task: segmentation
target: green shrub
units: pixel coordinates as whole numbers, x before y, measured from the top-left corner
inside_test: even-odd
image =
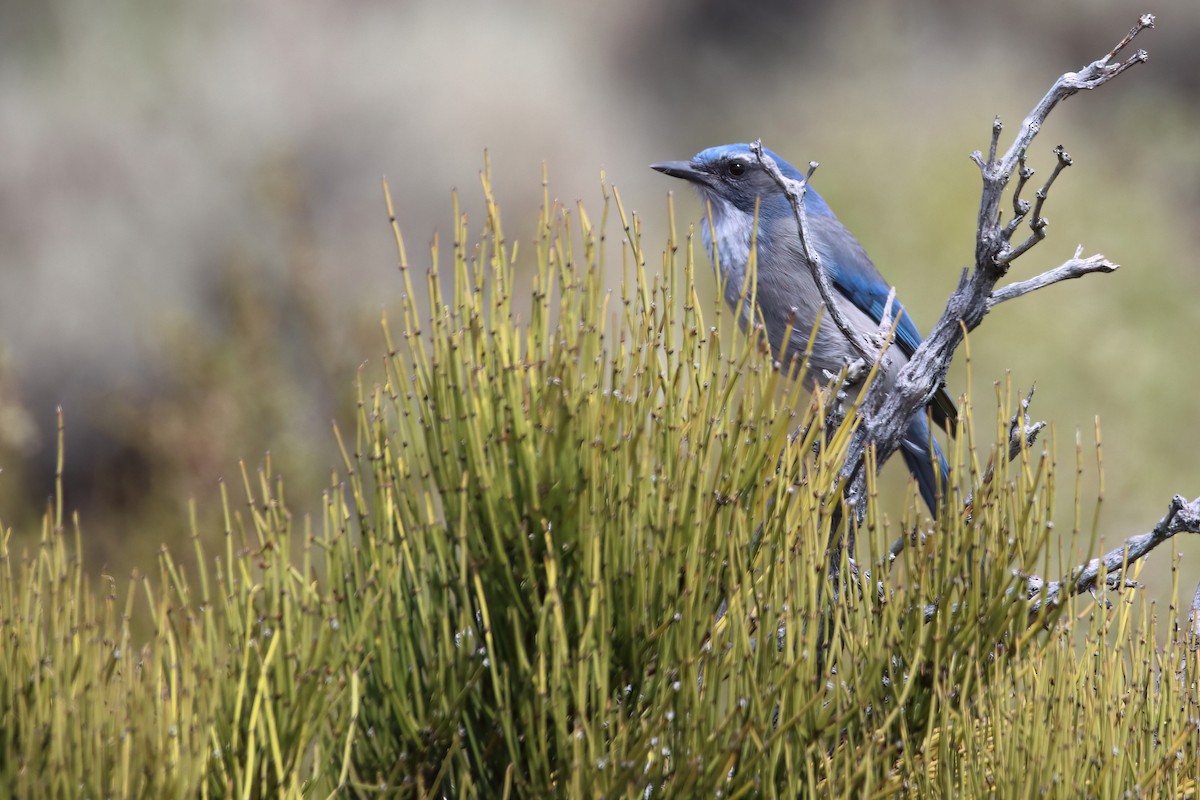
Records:
[[[1194,795],[1197,768],[1197,661],[1172,607],[1163,621],[1132,592],[1033,610],[1024,578],[1048,571],[1054,460],[1045,452],[1004,459],[1012,398],[1002,395],[994,435],[976,430],[967,398],[950,492],[974,495],[971,516],[948,514],[934,526],[910,501],[897,521],[871,500],[854,552],[828,559],[837,476],[855,414],[822,438],[829,397],[804,395],[791,365],[778,365],[757,336],[739,333],[728,312],[700,300],[692,283],[699,254],[691,236],[672,239],[650,270],[638,225],[607,192],[600,222],[546,201],[532,254],[505,239],[486,178],[487,218],[476,242],[459,216],[448,270],[433,258],[420,296],[400,238],[401,310],[379,381],[360,384],[357,432],[340,438],[346,466],[326,490],[321,521],[292,519],[269,463],[245,484],[246,506],[225,501],[226,547],[216,558],[198,546],[189,570],[164,551],[159,576],[91,586],[78,559],[80,524],[69,534],[60,496],[46,515],[39,548],[15,554],[5,530],[0,555],[0,776],[17,796],[485,796],[1027,796]],[[620,290],[607,288],[608,215],[615,210],[622,230]],[[154,635],[136,642],[129,629],[134,616],[149,616]],[[893,565],[887,554],[900,534],[907,544]]]

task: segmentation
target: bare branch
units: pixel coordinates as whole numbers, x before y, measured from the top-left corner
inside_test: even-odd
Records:
[[[1057,159],[1056,167],[1041,189],[1036,192],[1037,201],[1034,207],[1034,219],[1030,222],[1031,227],[1044,223],[1040,216],[1042,206],[1047,196],[1051,186],[1063,169],[1072,165],[1074,161],[1061,144],[1057,145],[1053,151]]]
[[[1133,40],[1142,30],[1155,27],[1156,15],[1147,13],[1141,16],[1136,24],[1129,32],[1107,55],[1107,59],[1111,60],[1130,44]],[[1145,61],[1148,57],[1144,50],[1139,50],[1128,61],[1132,62],[1135,57],[1140,61]]]
[[[1021,410],[1011,418],[1010,423],[1008,457],[1009,461],[1015,460],[1022,450],[1031,448],[1036,441],[1037,436],[1045,426],[1045,421],[1032,422],[1028,412],[1037,384],[1031,386],[1029,392],[1020,402]],[[989,475],[985,476],[985,480],[990,480],[992,470],[989,465]]]
[[[1118,588],[1128,583],[1124,576],[1129,567],[1146,556],[1157,547],[1179,533],[1200,533],[1200,497],[1188,503],[1183,497],[1175,495],[1170,503],[1167,512],[1151,531],[1130,537],[1122,546],[1111,550],[1100,558],[1094,558],[1087,563],[1077,567],[1063,580],[1046,583],[1035,575],[1026,579],[1028,597],[1035,600],[1031,610],[1036,613],[1044,603],[1057,604],[1067,597],[1094,590],[1098,587],[1101,574],[1105,575],[1105,585],[1110,588]]]
[[[1113,79],[1135,64],[1143,63],[1149,58],[1145,50],[1139,50],[1123,61],[1114,64],[1110,61],[1129,45],[1137,35],[1146,29],[1154,27],[1155,17],[1151,13],[1142,16],[1126,36],[1103,57],[1086,66],[1077,72],[1069,72],[1062,75],[1022,123],[1021,130],[1000,162],[990,159],[984,170],[990,169],[997,174],[1003,174],[1007,180],[1019,155],[1025,152],[1047,117],[1058,103],[1080,91],[1095,89]]]
[[[1026,154],[1022,153],[1019,158],[1018,182],[1014,190],[1012,199],[1014,216],[1005,229],[1003,235],[1006,241],[1010,239],[1030,209],[1030,203],[1021,196],[1024,187],[1029,178],[1033,176],[1034,170],[1026,166]]]
[[[1038,436],[1047,424],[1043,421],[1033,422],[1028,412],[1036,388],[1035,384],[1020,402],[1020,411],[1012,417],[1010,421],[1007,461],[1011,462],[1017,458],[1023,450],[1028,450],[1035,444]],[[994,480],[996,464],[994,455],[989,460],[979,485],[980,489],[987,487]],[[972,518],[975,491],[967,497],[963,505],[967,518]]]
[[[1075,252],[1074,257],[1055,268],[1028,280],[1013,283],[993,291],[986,302],[988,312],[999,304],[1062,281],[1081,277],[1097,272],[1110,273],[1118,269],[1119,265],[1109,261],[1100,253],[1081,259],[1083,249],[1081,244]]]
[[[998,140],[1003,126],[994,121],[986,160],[978,151],[971,158],[981,167],[982,185],[974,266],[949,299],[940,319],[898,374],[890,387],[879,381],[869,387],[859,406],[864,422],[854,434],[842,473],[849,503],[857,508],[866,498],[855,492],[853,477],[859,474],[868,447],[875,446],[878,463],[883,463],[899,447],[910,418],[929,402],[944,380],[954,353],[966,334],[978,326],[994,304],[1071,276],[1080,271],[1102,271],[1113,266],[1101,259],[1063,267],[1029,283],[1017,283],[994,294],[995,283],[1006,273],[1014,255],[1003,261],[997,257],[1008,247],[1007,228],[1001,221],[1000,206],[1008,182],[1048,115],[1062,100],[1078,92],[1101,86],[1148,57],[1140,50],[1119,63],[1111,61],[1142,31],[1153,26],[1154,18],[1146,14],[1108,54],[1075,72],[1067,72],[1058,78],[1025,119],[1005,153],[1000,157]],[[1012,208],[1020,217],[1027,213],[1018,196]],[[1061,158],[1057,172],[1066,167]]]
[[[874,342],[877,346],[881,354],[885,352],[888,346],[893,342],[896,329],[899,323],[899,315],[894,315],[894,309],[896,301],[896,288],[891,286],[883,308],[878,328],[874,336]]]
[[[1010,418],[1009,438],[1006,456],[1008,462],[1015,460],[1023,450],[1027,450],[1035,444],[1038,436],[1047,424],[1043,421],[1033,422],[1028,411],[1037,386],[1033,385],[1026,396],[1020,400],[1020,410]],[[989,459],[980,483],[980,488],[986,487],[994,480],[995,468],[995,456]],[[973,503],[974,495],[972,494],[963,505],[970,515]]]
[[[1200,642],[1200,584],[1198,584],[1191,605],[1188,618],[1189,626],[1188,634],[1191,646],[1194,647]]]
[[[802,250],[808,262],[823,302],[832,320],[842,334],[854,347],[864,361],[873,364],[881,358],[882,348],[876,347],[851,326],[844,313],[819,254],[810,246],[809,225],[804,203],[809,181],[818,166],[817,162],[810,162],[808,171],[803,181],[797,181],[784,176],[773,159],[764,152],[761,139],[751,143],[751,150],[768,174],[785,193],[795,216]]]
[[[1003,123],[998,115],[994,118],[992,135],[989,150],[989,155],[988,159],[989,163],[995,160],[1000,136],[1003,129]]]
[[[1028,223],[1032,233],[1027,239],[1015,248],[1007,247],[995,257],[998,265],[1007,265],[1030,249],[1046,237],[1045,230],[1049,221],[1040,215],[1051,186],[1061,172],[1073,163],[1070,155],[1066,153],[1062,145],[1058,145],[1053,149],[1057,159],[1056,167],[1049,178],[1035,194],[1036,201],[1033,207],[1033,214]],[[1024,185],[1026,177],[1032,175],[1033,171],[1024,166],[1024,156],[1020,158],[1021,166],[1019,172],[1021,179],[1014,193],[1014,209],[1024,210],[1028,208],[1028,202],[1020,198],[1019,194]],[[1016,218],[1003,230],[1002,237],[1007,244],[1024,214]]]

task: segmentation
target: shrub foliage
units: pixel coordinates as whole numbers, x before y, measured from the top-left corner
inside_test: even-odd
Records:
[[[693,281],[699,247],[674,235],[650,269],[636,218],[606,189],[601,219],[545,201],[533,249],[505,239],[485,175],[486,217],[477,236],[458,213],[448,269],[434,246],[420,293],[397,228],[402,294],[397,325],[385,324],[388,351],[379,378],[360,384],[357,431],[338,435],[346,463],[325,492],[320,520],[293,518],[269,463],[244,481],[245,504],[225,498],[225,552],[161,553],[157,576],[91,581],[79,560],[81,524],[64,513],[61,490],[47,511],[38,545],[17,553],[10,529],[0,540],[0,777],[15,796],[111,797],[396,795],[408,797],[981,796],[1182,796],[1194,794],[1198,769],[1197,654],[1172,606],[1164,620],[1133,591],[1035,609],[1024,577],[1048,570],[1054,462],[1046,452],[1005,459],[1012,398],[1000,392],[995,428],[976,429],[967,398],[949,493],[959,501],[972,494],[971,513],[921,519],[911,493],[906,512],[889,516],[873,498],[853,551],[827,555],[839,531],[837,474],[855,415],[825,436],[828,396],[808,397],[794,378],[803,365],[779,365],[754,330],[739,331],[729,312],[699,299]],[[619,250],[620,289],[607,287],[613,249]],[[615,249],[604,232],[618,226],[624,237]],[[902,535],[906,546],[894,561],[888,551]]]

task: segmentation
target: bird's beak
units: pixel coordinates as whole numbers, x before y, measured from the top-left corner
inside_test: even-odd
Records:
[[[684,161],[669,161],[653,164],[651,168],[667,175],[697,183],[707,183],[708,175],[694,168],[690,162]]]

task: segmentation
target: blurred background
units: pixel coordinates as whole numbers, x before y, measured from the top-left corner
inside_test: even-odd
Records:
[[[0,0],[0,520],[20,532],[32,532],[53,488],[56,406],[63,406],[67,427],[67,504],[80,512],[92,573],[151,569],[160,544],[179,548],[187,532],[187,501],[197,499],[204,535],[219,536],[219,480],[241,500],[239,459],[255,470],[267,458],[286,478],[293,512],[318,513],[321,489],[338,465],[330,423],[351,426],[355,372],[378,375],[380,310],[396,307],[400,288],[379,182],[388,177],[413,265],[424,268],[434,232],[452,230],[450,191],[479,219],[479,171],[487,148],[509,235],[529,239],[540,200],[543,160],[556,198],[599,209],[601,169],[643,219],[649,248],[662,248],[667,191],[676,191],[681,222],[700,217],[700,203],[683,186],[646,168],[652,161],[688,157],[706,145],[759,138],[794,163],[822,162],[814,183],[871,254],[924,331],[929,329],[972,254],[979,179],[968,153],[985,148],[995,114],[1014,129],[1056,76],[1104,54],[1146,10],[1158,13],[1158,28],[1138,38],[1152,59],[1096,93],[1072,98],[1054,113],[1035,145],[1030,164],[1046,176],[1061,142],[1076,160],[1050,197],[1050,238],[1015,266],[1013,279],[1027,278],[1068,258],[1079,243],[1122,264],[1120,272],[1061,285],[1000,307],[971,338],[973,389],[982,420],[990,419],[995,380],[1039,385],[1033,415],[1053,423],[1060,478],[1058,530],[1070,531],[1076,432],[1086,448],[1085,521],[1095,498],[1094,420],[1103,425],[1106,490],[1098,529],[1111,545],[1156,523],[1172,494],[1200,495],[1200,307],[1200,2],[1161,0],[1147,7],[1116,0],[961,4],[950,0],[738,3],[721,0],[587,3],[413,0],[325,3],[146,0]],[[1178,539],[1186,597],[1200,578],[1200,546]],[[1170,548],[1160,548],[1145,576],[1160,597],[1169,591]],[[949,383],[953,395],[967,389],[961,356]],[[891,464],[893,493],[904,483],[900,466]]]

